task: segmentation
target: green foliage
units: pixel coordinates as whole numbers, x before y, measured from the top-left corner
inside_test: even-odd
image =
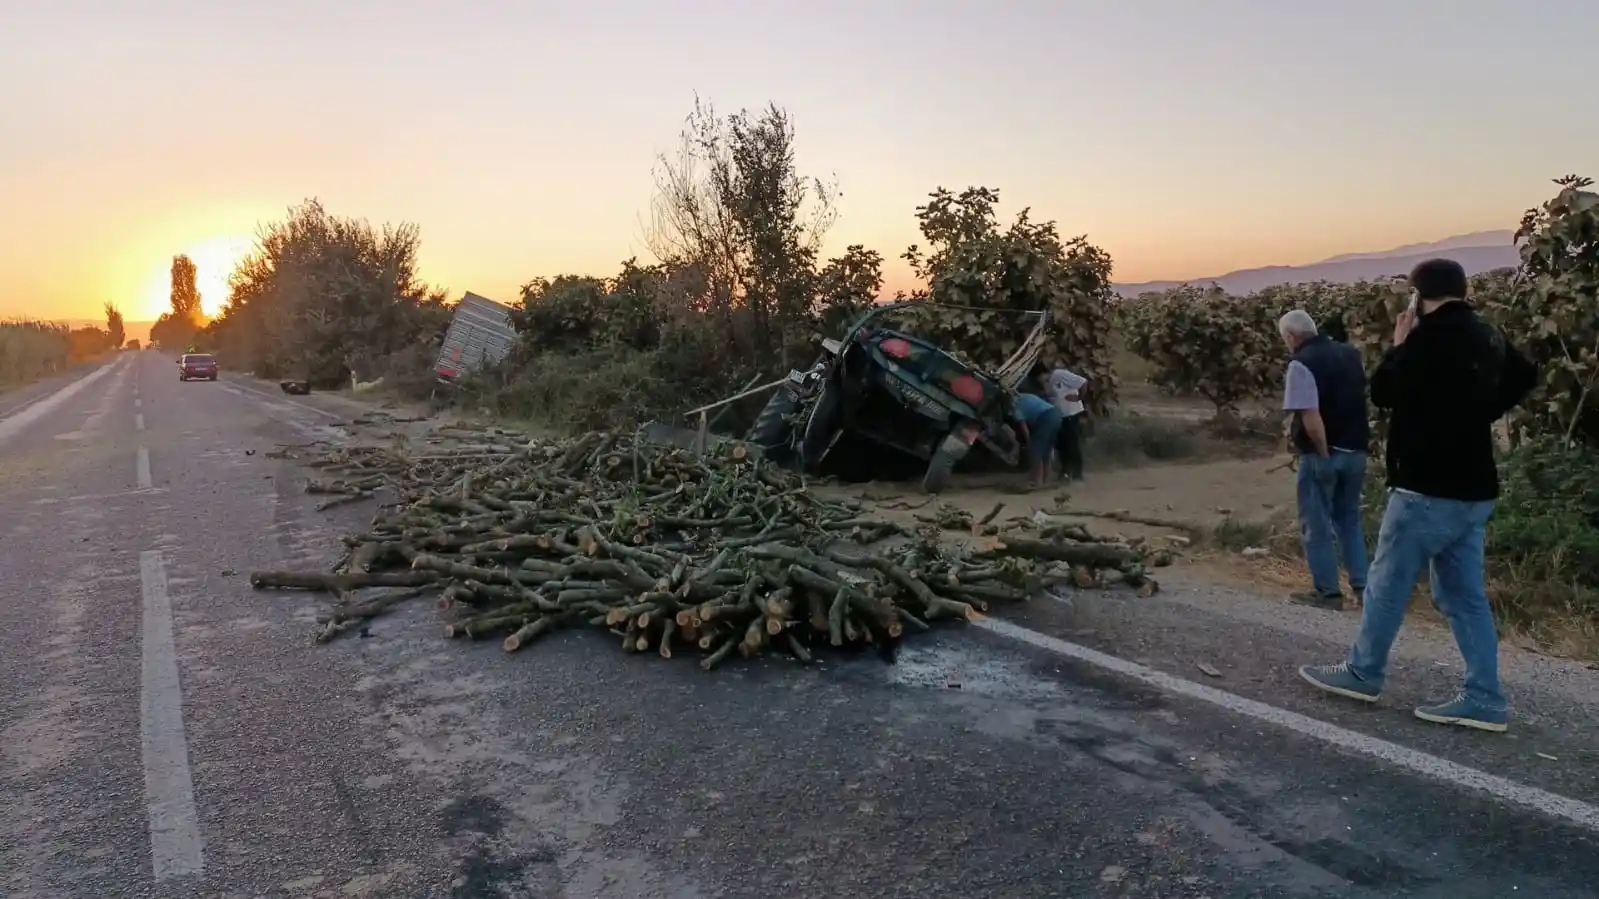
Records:
[[[690,307],[708,316],[701,326],[719,328],[726,353],[759,361],[773,373],[795,362],[791,354],[804,343],[815,326],[819,247],[835,218],[836,191],[819,179],[800,175],[795,164],[793,123],[785,111],[772,104],[757,115],[744,111],[721,118],[710,105],[697,101],[681,135],[679,154],[659,159],[650,246],[655,256],[673,270],[697,272],[703,286]]]
[[[1557,196],[1526,214],[1519,229],[1521,266],[1473,276],[1469,300],[1540,368],[1540,381],[1529,398],[1510,415],[1512,447],[1504,458],[1501,497],[1489,531],[1489,562],[1496,585],[1493,594],[1500,615],[1546,637],[1551,623],[1575,617],[1590,624],[1599,619],[1599,415],[1593,394],[1599,383],[1599,200],[1587,179],[1569,176],[1557,180]],[[1279,287],[1237,299],[1191,286],[1129,302],[1117,322],[1130,348],[1153,365],[1156,384],[1209,397],[1219,406],[1277,390],[1287,355],[1275,334],[1277,317],[1290,308],[1303,308],[1319,321],[1322,330],[1359,348],[1371,368],[1391,344],[1394,321],[1409,301],[1403,278],[1343,285],[1311,284]],[[1379,477],[1368,489],[1368,526],[1376,530],[1384,502]],[[1384,422],[1377,417],[1379,443]]]
[[[816,359],[818,337],[839,335],[880,300],[884,257],[858,244],[821,263],[818,247],[833,219],[835,192],[819,179],[803,177],[795,170],[792,123],[779,107],[720,118],[706,105],[698,103],[685,128],[678,156],[660,161],[651,248],[662,263],[645,267],[630,259],[611,279],[572,275],[528,281],[512,318],[520,334],[517,349],[500,369],[477,380],[477,401],[572,428],[678,417],[684,409],[731,394],[753,375],[775,376]],[[1102,412],[1115,398],[1108,329],[1111,259],[1083,238],[1062,241],[1053,222],[1033,223],[1025,211],[1003,229],[994,218],[995,191],[975,187],[957,196],[940,189],[917,212],[931,255],[912,248],[907,254],[929,286],[924,296],[976,310],[950,310],[930,305],[904,315],[904,325],[985,367],[996,366],[1015,350],[1033,322],[1016,312],[1051,311],[1057,326],[1043,358],[1070,367],[1092,379],[1089,404]]]
[[[1236,411],[1241,400],[1265,394],[1281,376],[1285,346],[1276,334],[1276,307],[1255,298],[1236,298],[1214,287],[1208,289],[1185,285],[1168,291],[1145,294],[1120,307],[1117,322],[1131,351],[1152,364],[1151,379],[1157,386],[1172,393],[1197,394],[1212,402],[1219,413]]]
[[[816,301],[812,311],[816,329],[826,335],[834,335],[843,332],[868,311],[882,294],[884,258],[877,252],[860,245],[850,245],[841,256],[828,260],[818,273],[816,280]]]
[[[610,279],[571,275],[536,279],[522,286],[520,307],[513,309],[513,323],[522,335],[523,349],[528,352],[607,345],[620,345],[643,351],[658,346],[674,322],[675,315],[687,311],[704,286],[699,268],[686,264],[639,266],[634,258],[624,262],[618,275]]]
[[[439,345],[451,315],[442,292],[429,287],[417,275],[420,230],[412,224],[373,226],[363,220],[333,216],[315,199],[290,209],[285,220],[264,227],[253,250],[231,275],[229,303],[199,338],[202,344],[262,377],[302,377],[321,389],[344,387],[355,374],[365,381],[387,376],[402,361],[411,363]],[[408,366],[395,374],[411,376]]]
[[[926,307],[902,315],[913,331],[967,357],[980,367],[996,368],[1019,347],[1032,322],[1014,313],[1049,310],[1054,327],[1040,360],[1051,365],[1063,365],[1088,378],[1091,386],[1085,400],[1091,411],[1103,414],[1116,400],[1116,380],[1111,365],[1110,322],[1113,306],[1111,257],[1081,236],[1063,242],[1055,222],[1034,222],[1025,208],[1008,227],[1001,228],[996,215],[997,190],[971,186],[957,195],[940,187],[916,213],[928,250],[913,245],[902,255],[929,287],[923,296],[941,304],[975,307],[975,312]]]
[[[1572,582],[1599,589],[1599,451],[1553,438],[1525,443],[1509,454],[1503,467],[1502,490],[1491,535],[1491,548],[1495,556],[1512,563],[1537,564],[1543,578]]]
[[[1520,228],[1521,268],[1483,273],[1471,278],[1470,301],[1540,368],[1540,384],[1511,418],[1512,429],[1521,440],[1551,435],[1599,447],[1599,415],[1594,395],[1599,379],[1599,196],[1586,190],[1588,180],[1571,176],[1557,180],[1558,195],[1525,215]],[[1408,303],[1408,289],[1402,278],[1339,285],[1320,283],[1275,287],[1240,299],[1189,286],[1125,302],[1117,321],[1129,348],[1153,366],[1152,381],[1168,390],[1210,397],[1221,410],[1246,398],[1268,395],[1279,388],[1287,356],[1276,334],[1276,319],[1291,308],[1303,308],[1316,318],[1325,332],[1359,348],[1371,369],[1391,344],[1394,321]]]
[[[1591,180],[1573,175],[1555,180],[1560,189],[1554,198],[1525,214],[1516,235],[1521,244],[1521,266],[1512,278],[1501,274],[1490,279],[1496,290],[1486,309],[1489,316],[1540,366],[1540,383],[1527,403],[1512,416],[1516,432],[1530,436],[1551,433],[1599,447],[1599,411],[1594,390],[1599,386],[1599,194],[1587,190]]]

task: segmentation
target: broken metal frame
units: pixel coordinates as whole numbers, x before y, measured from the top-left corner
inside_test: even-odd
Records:
[[[697,418],[695,439],[691,449],[697,454],[703,454],[708,446],[710,428],[724,415],[734,402],[769,391],[789,381],[788,374],[760,385],[755,383],[762,377],[758,372],[738,393],[683,413],[685,418]],[[894,310],[913,306],[955,309],[971,311],[1009,313],[1025,316],[1038,316],[1043,324],[1048,320],[1048,310],[1015,310],[931,302],[924,300],[910,300],[888,304],[868,312],[846,333],[845,342],[866,323]],[[1000,367],[995,374],[1008,389],[1014,389],[1026,371],[1013,372],[1009,369],[1031,349],[1031,344],[1042,342],[1043,328],[1035,326],[1035,330]],[[707,417],[712,410],[719,410],[714,417]]]

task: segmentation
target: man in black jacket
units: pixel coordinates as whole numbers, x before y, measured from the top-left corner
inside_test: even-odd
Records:
[[[1396,321],[1393,342],[1369,381],[1372,403],[1391,412],[1386,453],[1389,498],[1367,584],[1361,630],[1346,663],[1301,667],[1300,676],[1324,691],[1374,703],[1383,689],[1389,657],[1421,573],[1429,568],[1434,599],[1449,621],[1466,666],[1464,690],[1450,702],[1416,708],[1415,715],[1424,720],[1500,732],[1508,728],[1508,710],[1498,672],[1498,637],[1485,589],[1484,552],[1486,527],[1499,491],[1492,424],[1527,396],[1536,381],[1536,368],[1466,303],[1468,281],[1462,266],[1450,260],[1436,259],[1420,263],[1410,275],[1414,304]]]

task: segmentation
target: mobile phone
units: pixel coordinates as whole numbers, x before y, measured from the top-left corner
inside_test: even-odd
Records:
[[[1416,289],[1412,288],[1409,293],[1409,301],[1406,311],[1412,314],[1416,314],[1419,303],[1419,293]]]

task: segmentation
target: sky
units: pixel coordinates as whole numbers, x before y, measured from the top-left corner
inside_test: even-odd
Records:
[[[0,317],[95,318],[109,301],[133,320],[153,318],[164,306],[171,256],[194,254],[207,308],[222,303],[226,273],[261,225],[311,196],[337,214],[421,225],[423,277],[436,284],[514,302],[520,283],[562,273],[610,274],[630,255],[642,256],[655,157],[672,149],[697,93],[725,113],[775,102],[793,115],[801,172],[834,178],[843,193],[829,249],[862,242],[890,258],[888,291],[913,284],[898,254],[917,239],[913,209],[936,187],[997,187],[1006,218],[1025,206],[1111,252],[1118,281],[1193,278],[1513,226],[1566,172],[1599,175],[1599,126],[1578,86],[1599,81],[1599,4],[1569,0],[1344,0],[1338,4],[1291,0],[920,0],[676,0],[452,0],[283,0],[245,5],[233,0],[63,0],[7,4],[0,14]]]

